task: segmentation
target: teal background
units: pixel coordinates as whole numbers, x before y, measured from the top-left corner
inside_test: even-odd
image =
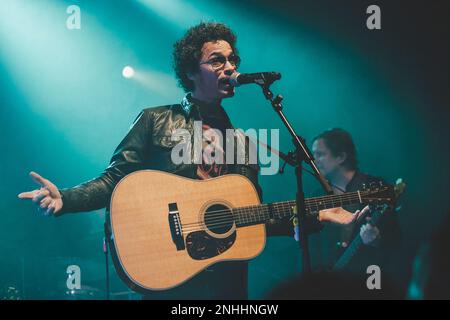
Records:
[[[95,297],[104,298],[104,258],[102,250],[103,211],[64,216],[56,219],[38,216],[34,206],[17,198],[18,193],[36,188],[28,174],[32,169],[61,187],[69,187],[97,176],[108,164],[112,152],[142,108],[179,102],[183,96],[171,70],[172,45],[188,27],[202,20],[225,22],[237,33],[242,72],[279,71],[284,77],[272,86],[272,90],[283,95],[285,112],[295,128],[310,142],[315,135],[330,127],[342,127],[353,135],[358,151],[361,170],[394,182],[400,176],[409,184],[399,219],[405,239],[398,270],[397,284],[403,289],[408,280],[410,264],[419,244],[427,239],[449,208],[446,199],[449,173],[448,128],[449,84],[448,59],[449,47],[444,2],[377,1],[382,11],[382,30],[370,31],[366,27],[368,1],[233,1],[139,1],[99,0],[92,1],[6,0],[0,2],[0,135],[1,143],[0,172],[0,292],[13,285],[25,299],[65,299],[66,266],[71,263],[79,264],[83,270],[82,281],[94,289]],[[269,238],[263,254],[249,264],[249,296],[254,299],[263,298],[270,288],[298,272],[300,260],[296,243],[289,238]],[[256,85],[237,88],[235,97],[222,102],[234,124],[241,128],[271,129],[280,128],[280,148],[286,152],[291,146],[289,136]],[[295,181],[293,170],[289,167],[284,175],[260,177],[265,202],[295,199]],[[81,30],[66,29],[67,7],[73,3],[81,7]],[[139,298],[129,292],[113,272],[112,289],[117,298]],[[125,65],[134,66],[144,80],[124,79],[121,72]],[[307,195],[320,187],[309,175],[305,175],[305,188]]]

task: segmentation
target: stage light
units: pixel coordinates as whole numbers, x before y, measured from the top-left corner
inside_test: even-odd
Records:
[[[134,76],[135,72],[133,68],[129,66],[125,66],[122,71],[122,73],[123,77],[128,78],[132,78]]]
[[[201,21],[208,21],[214,18],[206,12],[206,8],[211,8],[201,4],[197,0],[195,5],[182,0],[138,0],[141,4],[151,10],[153,13],[169,22],[171,26],[175,26],[184,30]]]
[[[182,90],[177,86],[177,81],[172,74],[146,68],[145,70],[141,69],[135,70],[132,80],[135,81],[149,90],[162,96],[169,98],[178,97],[182,97],[184,94]]]

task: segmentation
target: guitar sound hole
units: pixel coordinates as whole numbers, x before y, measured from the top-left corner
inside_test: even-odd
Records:
[[[204,217],[205,224],[208,229],[212,232],[218,234],[223,234],[229,231],[232,227],[234,223],[234,218],[230,209],[222,204],[216,204],[209,207],[206,211]]]

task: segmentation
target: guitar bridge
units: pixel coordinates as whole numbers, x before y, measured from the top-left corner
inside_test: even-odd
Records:
[[[183,237],[182,228],[178,210],[177,205],[176,203],[169,203],[169,209],[168,220],[171,233],[172,239],[178,251],[183,250],[185,250],[185,245]]]

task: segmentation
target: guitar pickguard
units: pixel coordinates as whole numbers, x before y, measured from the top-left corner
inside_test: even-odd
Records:
[[[198,232],[193,232],[187,235],[186,240],[186,248],[189,255],[192,259],[197,260],[203,260],[217,256],[229,249],[234,243],[236,239],[236,232],[234,232],[228,237],[220,239],[213,237],[204,231],[196,231]]]

